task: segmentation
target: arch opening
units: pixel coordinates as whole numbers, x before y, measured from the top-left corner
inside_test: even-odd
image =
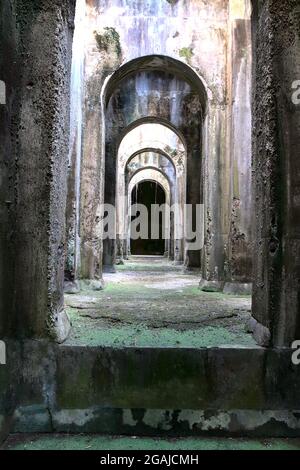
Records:
[[[143,221],[145,231],[145,224],[148,229],[146,234],[148,238],[133,238],[132,231],[130,235],[130,249],[131,255],[154,256],[165,256],[165,242],[164,235],[165,229],[164,225],[163,214],[160,213],[159,218],[156,222],[158,225],[158,232],[154,238],[151,228],[154,224],[153,217],[153,213],[152,209],[153,205],[164,205],[166,202],[166,196],[165,191],[161,185],[161,184],[154,180],[145,179],[134,186],[131,192],[131,204],[134,208],[135,204],[142,205],[147,209],[148,216],[147,221]]]
[[[169,72],[182,78],[183,80],[188,82],[192,87],[196,89],[200,97],[204,112],[203,117],[206,114],[208,99],[211,94],[203,78],[198,75],[194,69],[184,62],[169,56],[157,55],[150,55],[142,57],[136,58],[124,64],[110,76],[106,79],[102,92],[106,108],[116,87],[125,80],[131,76],[134,75],[137,69],[141,72],[168,70]]]
[[[103,270],[105,281],[113,273],[118,278],[120,272],[136,268],[130,249],[132,239],[128,233],[132,186],[140,177],[138,185],[148,184],[147,172],[156,172],[155,182],[162,178],[167,181],[166,198],[179,206],[179,211],[169,218],[169,240],[165,247],[165,269],[171,270],[178,267],[191,275],[201,277],[201,290],[222,290],[237,282],[249,286],[249,260],[250,234],[248,210],[251,206],[249,155],[251,145],[249,140],[250,52],[249,18],[238,1],[230,2],[230,8],[221,6],[222,13],[214,8],[208,9],[178,1],[173,8],[166,1],[156,18],[160,2],[150,2],[148,6],[124,1],[118,16],[109,1],[110,25],[105,24],[106,6],[99,15],[89,7],[88,22],[94,21],[94,28],[86,32],[89,36],[86,52],[86,86],[83,146],[83,163],[81,169],[81,190],[80,226],[78,241],[82,253],[80,271],[83,278],[101,278]],[[193,32],[188,41],[188,28],[181,32],[175,30],[161,41],[154,44],[149,28],[152,21],[166,21],[165,10],[180,22],[182,17],[175,17],[179,11],[187,13],[187,23]],[[185,209],[190,206],[194,218],[192,226],[197,233],[196,217],[198,205],[203,209],[204,244],[196,249],[191,249],[192,238],[187,230],[187,217]],[[115,208],[115,228],[111,239],[98,240],[102,231],[99,201]],[[208,15],[208,24],[215,24],[216,14],[218,28],[209,31],[204,22],[201,34],[192,22],[204,13]],[[125,46],[126,27],[133,19],[135,26],[133,36],[142,31],[142,36],[129,46]],[[244,54],[238,54],[240,43]],[[159,37],[162,30],[160,26],[157,31]],[[197,15],[190,13],[195,7]]]
[[[171,190],[171,205],[177,204],[176,213],[172,222],[172,234],[169,247],[166,251],[169,258],[179,264],[184,262],[185,253],[184,246],[184,206],[186,198],[186,154],[185,145],[178,133],[164,124],[152,122],[136,122],[122,139],[118,149],[117,168],[117,196],[116,200],[117,216],[117,251],[116,255],[118,263],[124,259],[128,259],[127,224],[127,216],[126,212],[129,205],[127,201],[128,184],[135,172],[151,167],[156,168],[168,178]]]
[[[200,183],[202,176],[203,119],[207,109],[207,94],[204,86],[199,77],[184,64],[180,65],[180,61],[166,58],[152,56],[139,58],[132,63],[123,65],[106,83],[105,100],[106,131],[105,140],[105,203],[118,204],[120,186],[125,188],[124,177],[127,160],[143,148],[157,148],[171,156],[176,168],[175,180],[172,184],[181,186],[176,191],[178,202],[182,205],[187,202],[195,208],[203,201],[202,187]],[[111,270],[117,259],[121,241],[118,235],[116,245],[113,240],[106,240],[104,246],[103,263],[106,269]],[[201,267],[201,250],[189,251],[184,252],[183,242],[179,241],[179,259],[184,259],[189,267]]]

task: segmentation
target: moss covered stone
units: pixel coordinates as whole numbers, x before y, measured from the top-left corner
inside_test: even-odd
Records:
[[[114,49],[117,55],[117,57],[120,57],[122,53],[120,41],[120,36],[119,34],[114,28],[110,27],[105,27],[104,30],[104,34],[99,34],[96,30],[94,33],[98,46],[98,47],[100,51],[104,51],[108,53],[111,49],[112,48]]]
[[[189,62],[192,58],[194,54],[193,51],[194,50],[190,47],[185,47],[179,50],[179,56],[186,59],[187,62]]]

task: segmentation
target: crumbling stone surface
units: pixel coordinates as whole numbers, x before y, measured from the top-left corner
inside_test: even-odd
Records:
[[[66,344],[75,345],[113,346],[120,348],[132,345],[166,347],[213,347],[225,345],[236,346],[257,346],[251,335],[246,333],[245,324],[250,319],[251,305],[251,297],[228,296],[220,293],[204,292],[198,288],[199,272],[184,272],[182,267],[174,265],[164,258],[154,258],[150,261],[142,257],[134,257],[118,268],[116,274],[104,274],[106,285],[103,292],[93,291],[91,283],[81,282],[83,288],[79,295],[66,295],[65,303],[72,322],[72,332]]]
[[[299,232],[299,185],[300,165],[298,155],[300,133],[299,114],[300,110],[292,101],[292,84],[300,72],[299,3],[295,0],[282,1],[276,0],[269,0],[264,2],[254,2],[253,26],[254,34],[255,66],[254,73],[255,87],[253,101],[253,159],[255,203],[255,225],[253,315],[262,324],[271,331],[272,344],[278,346],[289,346],[293,340],[300,336],[299,310],[300,257]]]
[[[253,334],[254,337],[257,343],[261,346],[265,347],[269,347],[270,345],[271,335],[269,329],[265,327],[258,322],[253,317],[248,321],[247,326],[247,331]]]
[[[3,179],[7,189],[7,211],[4,218],[6,226],[13,218],[13,223],[6,231],[10,238],[9,243],[2,244],[2,252],[5,253],[6,245],[11,256],[11,268],[6,264],[9,285],[5,291],[9,303],[9,295],[13,292],[14,299],[6,313],[12,320],[11,332],[16,336],[55,336],[56,325],[60,323],[59,317],[63,315],[63,278],[62,271],[64,260],[64,216],[66,200],[66,187],[69,109],[69,94],[71,63],[71,54],[75,1],[54,1],[44,0],[40,2],[31,1],[5,2],[3,20],[9,18],[9,22],[5,25],[4,35],[9,37],[14,28],[18,28],[18,34],[5,41],[12,53],[4,54],[7,64],[6,71],[8,82],[8,106],[6,112],[6,132],[4,141],[7,148],[1,148],[1,159],[4,151],[9,151],[9,160],[13,162],[14,174],[8,165]],[[18,70],[14,77],[9,77],[15,66]]]
[[[299,367],[291,365],[291,350],[277,350],[258,348],[215,348],[211,349],[149,348],[117,348],[60,346],[44,341],[33,341],[27,340],[21,343],[8,342],[10,358],[16,365],[14,372],[6,379],[12,384],[18,384],[17,410],[11,416],[12,429],[16,432],[88,432],[161,435],[186,435],[214,433],[228,435],[279,436],[299,436],[300,431],[299,414],[299,388],[300,384]]]
[[[0,369],[0,433],[6,433],[14,422],[17,429],[79,431],[99,429],[100,423],[121,424],[128,433],[140,426],[144,432],[176,428],[201,431],[299,433],[299,369],[291,363],[291,350],[281,348],[300,335],[299,306],[300,253],[299,234],[299,110],[291,98],[291,84],[300,74],[299,4],[297,0],[275,0],[253,1],[254,62],[253,127],[253,162],[255,199],[254,294],[252,330],[262,344],[272,348],[134,348],[59,346],[54,341],[63,342],[70,330],[70,323],[64,309],[63,288],[69,123],[69,89],[75,0],[3,0],[0,6],[0,79],[7,83],[7,103],[0,106],[0,169],[1,173],[0,210],[0,335],[12,338],[7,341],[9,367]],[[201,193],[207,202],[206,249],[203,264],[208,282],[224,282],[238,273],[241,248],[250,248],[239,211],[240,191],[231,191],[231,179],[240,185],[240,179],[226,171],[231,160],[226,149],[228,122],[226,79],[228,57],[217,61],[212,53],[198,54],[197,47],[205,42],[191,38],[184,44],[176,22],[170,37],[158,42],[171,48],[159,52],[172,56],[168,83],[177,84],[183,103],[180,124],[171,112],[170,99],[157,84],[168,72],[160,64],[160,71],[155,65],[156,51],[150,68],[135,60],[142,55],[155,53],[141,39],[136,28],[132,37],[138,46],[136,56],[127,56],[122,40],[122,31],[101,30],[92,35],[93,63],[86,81],[84,146],[81,211],[83,233],[82,278],[96,279],[95,293],[101,288],[101,265],[102,245],[99,239],[99,203],[104,192],[104,149],[104,134],[99,125],[104,111],[99,104],[105,78],[121,69],[123,59],[132,65],[111,80],[106,105],[116,129],[107,137],[106,148],[114,163],[116,138],[138,119],[161,117],[168,120],[188,136],[188,152],[195,164],[189,167],[188,202],[201,202]],[[147,73],[153,94],[140,113],[130,99],[140,84],[137,64]],[[218,44],[226,51],[227,5],[219,0],[220,27],[214,29]],[[201,164],[202,125],[208,109],[206,99],[209,103],[208,125],[212,139],[204,143],[206,160]],[[178,15],[178,3],[165,1],[167,23]],[[194,92],[192,66],[202,78],[203,88]],[[154,2],[142,2],[141,21],[145,21]],[[203,8],[199,13],[204,23],[212,10]],[[201,171],[207,177],[205,189],[199,185]],[[114,169],[108,163],[105,175],[115,177]],[[135,16],[141,3],[130,2]],[[184,62],[179,69],[174,66],[178,57]],[[204,62],[194,62],[199,57],[206,57]],[[245,24],[236,28],[240,33]],[[175,39],[181,46],[174,48]],[[67,209],[75,210],[72,202]]]
[[[14,249],[14,242],[15,202],[15,192],[16,188],[15,175],[16,168],[14,159],[16,142],[15,137],[17,133],[17,124],[16,117],[19,101],[18,94],[20,75],[17,71],[18,67],[17,52],[17,37],[15,17],[15,2],[2,1],[0,5],[0,80],[4,82],[5,86],[5,90],[4,103],[0,103],[0,172],[1,176],[0,181],[0,235],[0,339],[5,334],[12,333],[16,319],[13,313],[14,259],[13,255]]]

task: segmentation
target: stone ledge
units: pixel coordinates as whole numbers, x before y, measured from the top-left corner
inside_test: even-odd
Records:
[[[300,405],[300,368],[292,364],[291,357],[294,351],[286,349],[242,348],[227,347],[195,349],[167,348],[125,348],[121,349],[59,345],[45,341],[25,341],[21,344],[17,342],[8,342],[8,364],[13,363],[14,372],[6,368],[0,369],[3,376],[0,382],[0,409],[5,409],[10,399],[9,386],[18,382],[18,409],[15,415],[15,432],[40,432],[52,429],[61,432],[78,429],[84,432],[111,432],[109,426],[115,426],[119,433],[128,426],[128,432],[149,431],[144,425],[154,419],[156,412],[162,425],[153,425],[153,433],[165,428],[170,421],[170,415],[174,415],[174,428],[170,428],[171,433],[186,426],[187,433],[195,432],[228,433],[264,433],[269,436],[299,435]],[[183,417],[189,414],[191,409],[192,420]],[[177,413],[180,418],[180,427],[177,422]]]
[[[253,317],[251,317],[246,327],[247,328],[247,332],[252,333],[254,338],[258,345],[259,345],[263,347],[267,347],[270,345],[271,339],[271,334],[269,329],[260,323]]]

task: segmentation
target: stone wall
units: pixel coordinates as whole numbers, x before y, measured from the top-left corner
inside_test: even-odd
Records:
[[[0,4],[0,80],[5,83],[5,94],[1,95],[2,99],[0,105],[0,221],[0,339],[14,333],[13,297],[14,289],[14,261],[13,257],[14,243],[15,195],[15,184],[14,177],[15,173],[14,156],[16,127],[15,118],[18,107],[18,98],[19,76],[17,72],[17,62],[16,47],[17,41],[15,11],[15,2],[3,1]],[[10,385],[10,374],[6,367],[1,364],[0,369],[0,441],[7,435],[10,429],[10,416],[13,414],[16,402],[15,392]]]
[[[1,235],[5,274],[2,281],[1,311],[7,311],[12,324],[11,330],[15,336],[46,336],[50,334],[59,339],[65,335],[67,326],[63,310],[64,219],[66,196],[66,183],[69,111],[69,90],[74,9],[75,1],[54,2],[45,0],[38,3],[34,1],[2,2],[5,39],[2,44],[5,48],[3,70],[4,78],[7,82],[8,95],[6,107],[1,106],[5,125],[1,127],[1,160],[4,171],[1,209],[4,216],[4,235],[1,228]],[[10,332],[8,321],[6,334]]]
[[[0,253],[1,274],[0,279],[0,338],[17,337],[51,337],[59,342],[65,338],[69,326],[63,308],[64,224],[65,209],[69,111],[69,88],[71,65],[71,50],[75,1],[26,0],[20,1],[2,1],[0,7],[1,34],[0,77],[6,84],[6,104],[0,104],[0,165],[1,175],[0,208],[1,212]],[[6,429],[18,395],[18,378],[20,357],[15,361],[10,356],[10,364],[1,368],[0,431]]]
[[[251,33],[250,0],[243,2],[231,2],[230,20],[231,50],[229,61],[231,71],[228,75],[229,85],[230,116],[229,142],[231,186],[231,212],[229,245],[228,280],[246,283],[252,280],[252,225],[251,146],[251,106],[252,66]],[[244,9],[240,6],[244,2]]]
[[[205,435],[284,437],[300,435],[299,402],[300,368],[291,364],[291,350],[219,348],[203,349],[159,348],[109,348],[60,346],[41,341],[26,341],[21,345],[13,342],[9,345],[10,359],[22,358],[22,370],[19,376],[19,382],[22,392],[21,402],[13,416],[12,422],[13,432],[42,433],[46,432],[126,434],[131,435],[164,435],[168,436]]]
[[[0,181],[0,236],[0,337],[12,333],[14,320],[12,309],[13,305],[14,267],[13,255],[14,243],[15,199],[15,163],[14,159],[16,140],[15,138],[17,130],[16,117],[19,100],[19,75],[17,72],[18,66],[16,48],[17,50],[17,39],[15,13],[15,4],[7,1],[0,3],[0,79],[5,85],[5,95],[2,103],[0,103],[0,172],[1,176]]]
[[[41,336],[52,334],[60,340],[65,336],[68,326],[63,309],[64,221],[66,199],[66,186],[69,110],[69,96],[71,61],[71,51],[75,2],[65,1],[47,1],[38,2],[18,2],[17,17],[19,36],[20,67],[22,71],[22,78],[20,92],[20,107],[18,115],[18,127],[16,155],[17,172],[15,257],[17,266],[15,284],[15,308],[19,334]]]
[[[255,31],[255,60],[254,80],[256,84],[253,106],[253,141],[254,189],[255,193],[254,222],[255,229],[253,315],[258,321],[271,330],[273,344],[277,346],[289,346],[294,339],[300,338],[300,254],[299,225],[300,215],[299,211],[300,165],[298,155],[300,143],[300,107],[292,102],[292,83],[300,77],[300,17],[299,2],[295,0],[284,1],[270,0],[263,2],[254,2],[253,26]]]
[[[0,439],[13,424],[15,431],[95,431],[154,432],[215,432],[269,435],[299,435],[299,368],[291,363],[291,350],[262,349],[162,350],[148,348],[144,350],[126,350],[64,347],[35,339],[47,336],[60,340],[64,338],[62,293],[68,132],[70,65],[74,1],[1,1],[0,10],[0,79],[7,83],[7,103],[0,106],[1,223],[0,336],[16,336],[18,341],[7,341],[9,367],[0,367]],[[299,159],[299,105],[292,102],[292,82],[300,76],[299,4],[297,0],[254,0],[253,24],[255,51],[254,57],[253,154],[256,241],[254,252],[255,277],[253,316],[272,331],[272,346],[286,346],[299,335]],[[225,95],[213,88],[211,97],[217,97],[217,104],[212,101],[206,131],[206,156],[213,156],[205,170],[211,170],[208,200],[215,201],[212,195],[225,186],[223,196],[237,187],[220,176],[220,170],[230,162],[222,146],[228,125]],[[181,15],[187,11],[187,2],[180,0],[172,6],[160,3],[160,14],[170,21],[172,38],[154,39],[155,53],[159,53],[159,44],[172,44]],[[101,138],[101,130],[93,128],[99,116],[99,82],[92,72],[87,94],[95,98],[89,109],[92,118],[88,123]],[[224,207],[217,212],[219,224],[230,225],[230,219],[219,214],[232,214],[232,200],[229,196]],[[90,176],[104,165],[98,160],[100,139],[91,154]],[[211,75],[221,78],[225,65],[215,58]],[[203,11],[192,10],[197,28],[201,22],[209,24]],[[178,52],[190,63],[196,54],[189,46]],[[220,12],[222,26],[225,9],[213,10],[209,5],[205,13],[216,22],[216,11]],[[210,258],[208,271],[213,280],[219,272]],[[111,45],[96,35],[95,39],[109,54]],[[147,23],[147,14],[132,20],[136,32],[140,21]],[[236,34],[245,39],[245,24],[238,23]],[[145,53],[145,42],[140,37],[135,46]],[[204,63],[212,56],[207,38]],[[97,69],[101,56],[95,44],[94,57]],[[114,41],[115,61],[120,60],[121,52]],[[222,240],[215,245],[223,254],[225,245]],[[34,337],[34,341],[19,341],[20,336]],[[110,30],[105,30],[109,37],[115,41],[117,36]],[[232,161],[238,161],[244,155],[237,152]],[[203,43],[200,36],[194,40],[199,48]],[[191,1],[196,10],[203,3]],[[154,8],[158,3],[149,2],[147,8]],[[186,32],[194,30],[187,21]],[[215,219],[209,214],[212,228]],[[213,28],[217,37],[224,36]],[[137,378],[133,371],[142,371]],[[199,71],[205,75],[203,65]],[[160,18],[156,27],[163,24]]]

